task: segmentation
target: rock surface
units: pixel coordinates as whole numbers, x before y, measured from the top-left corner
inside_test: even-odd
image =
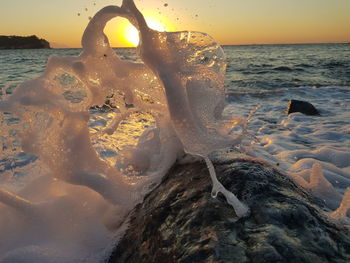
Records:
[[[31,36],[26,37],[20,36],[0,36],[0,49],[37,49],[50,48],[50,46],[49,42],[43,39],[39,39],[37,36],[33,35]]]
[[[323,262],[350,262],[350,230],[346,227],[329,221],[322,203],[308,194],[305,190],[297,186],[284,174],[273,167],[257,160],[229,153],[212,156],[219,179],[225,187],[234,193],[251,208],[251,216],[238,219],[233,210],[219,193],[218,199],[211,198],[211,183],[206,166],[202,161],[189,164],[177,164],[168,173],[160,184],[146,196],[143,203],[138,205],[132,213],[129,228],[109,259],[109,263],[132,263],[175,262],[184,263],[197,262],[267,263],[280,262],[310,263]]]
[[[287,114],[292,114],[290,113],[299,112],[308,115],[320,115],[319,111],[310,103],[305,101],[294,100],[290,100],[288,106],[287,110]]]

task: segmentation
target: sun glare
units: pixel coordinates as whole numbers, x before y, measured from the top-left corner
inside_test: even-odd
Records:
[[[124,29],[124,35],[127,42],[131,45],[135,47],[136,46],[139,44],[139,34],[136,28],[129,23],[128,23]],[[159,21],[152,17],[148,17],[146,16],[145,18],[149,27],[152,29],[163,32],[164,31],[166,30],[166,27]]]
[[[135,47],[136,46],[138,45],[139,41],[139,35],[138,31],[135,27],[130,24],[128,24],[125,29],[125,38],[128,43]]]
[[[139,34],[136,28],[130,24],[128,20],[124,18],[116,18],[108,22],[106,27],[104,31],[108,38],[112,47],[134,47],[138,46],[139,42]],[[145,17],[147,23],[149,27],[155,30],[163,32],[164,31],[173,31],[174,29],[171,24],[166,18],[162,18],[155,14],[146,14]]]

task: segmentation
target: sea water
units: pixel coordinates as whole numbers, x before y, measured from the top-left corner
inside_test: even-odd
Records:
[[[297,182],[325,200],[330,209],[337,209],[346,190],[350,185],[350,59],[350,44],[325,44],[320,45],[309,45],[229,46],[223,47],[227,62],[225,83],[226,105],[223,115],[227,117],[236,116],[236,121],[249,120],[244,126],[250,135],[237,144],[232,144],[237,151],[263,159],[283,170]],[[4,239],[0,240],[1,262],[48,262],[92,262],[103,261],[123,227],[123,206],[112,206],[107,193],[104,197],[82,186],[76,186],[54,178],[50,169],[38,156],[22,151],[19,133],[24,127],[21,119],[10,113],[6,112],[1,115],[1,133],[0,178],[1,188],[6,190],[2,197],[11,203],[15,209],[1,205],[0,231]],[[158,132],[153,114],[135,112],[116,122],[115,116],[120,113],[118,109],[108,107],[103,110],[90,108],[90,115],[87,121],[91,143],[99,158],[120,171],[131,184],[137,184],[152,166],[146,152],[133,150],[135,145],[140,144],[140,149],[147,149],[155,155],[159,154],[157,137]],[[44,72],[48,56],[78,56],[82,51],[78,49],[54,49],[50,50],[0,50],[0,86],[2,90],[2,101],[9,97],[21,82],[35,78]],[[286,109],[289,99],[309,100],[320,112],[322,116],[308,116],[298,113],[287,115]],[[137,62],[142,62],[135,49],[114,49],[121,59]],[[164,167],[153,168],[160,173],[165,173],[176,157],[163,159]],[[71,94],[65,93],[67,101],[78,102],[82,100],[81,93]],[[59,81],[63,86],[73,81],[64,74]],[[48,121],[41,114],[36,120],[39,125]],[[19,200],[21,196],[36,204],[34,211],[25,199]],[[240,133],[242,126],[233,127],[233,133]],[[174,136],[171,130],[162,135],[168,138]],[[76,123],[86,123],[78,117]],[[205,151],[194,149],[195,153]],[[77,128],[70,123],[69,128]],[[19,196],[7,194],[13,192]]]
[[[227,106],[225,110],[226,114],[247,117],[251,109],[260,105],[249,125],[249,131],[259,138],[259,143],[255,142],[252,146],[263,150],[258,154],[265,155],[274,164],[278,164],[283,168],[287,168],[299,171],[303,167],[297,168],[296,161],[317,156],[311,152],[319,151],[322,147],[350,153],[350,44],[295,44],[293,45],[262,45],[228,46],[223,47],[228,63],[226,72],[225,85]],[[19,83],[37,76],[43,72],[49,55],[68,56],[76,56],[81,53],[81,49],[46,49],[42,50],[0,50],[0,84],[3,94],[10,93]],[[290,99],[309,101],[320,111],[321,117],[308,116],[296,113],[287,116],[286,111]],[[12,159],[8,156],[1,160],[2,183],[4,183],[4,174],[11,173],[8,177],[16,177],[21,178],[15,170],[27,163],[31,163],[32,157],[27,156],[27,161],[22,153],[23,160],[19,157]],[[116,156],[121,145],[126,145],[131,138],[125,138],[115,143],[110,136],[106,143],[114,146],[104,150],[100,149],[100,156],[107,160]],[[95,111],[89,125],[92,130],[97,131],[106,126],[111,114],[107,112]],[[115,48],[121,58],[133,61],[140,62],[135,48]],[[328,162],[342,169],[350,166],[350,159],[344,157],[340,163],[330,157]],[[296,150],[305,150],[304,157],[298,155],[287,159],[286,155],[297,155]],[[146,120],[142,120],[144,125],[148,125]],[[24,169],[23,177],[27,170]]]

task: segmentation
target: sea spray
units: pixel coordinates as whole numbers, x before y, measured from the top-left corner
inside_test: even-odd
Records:
[[[187,153],[202,156],[205,160],[208,166],[213,183],[213,196],[216,197],[217,192],[221,192],[232,206],[240,217],[248,215],[249,209],[243,204],[231,193],[226,190],[217,179],[214,169],[208,156],[212,152],[222,148],[240,144],[243,136],[229,137],[230,130],[224,131],[218,124],[224,104],[224,95],[223,81],[226,65],[221,47],[208,35],[198,32],[159,32],[149,28],[144,18],[135,5],[133,1],[125,0],[122,6],[133,16],[131,21],[139,30],[141,43],[139,47],[141,59],[153,70],[162,83],[166,93],[168,108],[173,126]]]
[[[245,134],[236,136],[230,135],[235,118],[222,119],[225,98],[223,84],[226,65],[223,51],[211,37],[203,33],[190,31],[163,33],[149,29],[142,15],[131,1],[124,1],[122,7],[110,6],[103,8],[90,20],[82,39],[83,52],[77,57],[50,57],[45,72],[37,78],[23,83],[16,88],[12,95],[0,101],[0,110],[21,118],[14,137],[20,138],[23,151],[37,157],[47,169],[28,185],[17,191],[16,195],[4,190],[0,191],[0,200],[5,206],[0,207],[1,211],[0,231],[3,237],[0,248],[1,262],[96,262],[103,257],[104,250],[113,238],[113,234],[120,226],[130,210],[167,171],[183,151],[202,157],[207,163],[213,183],[213,197],[222,192],[240,217],[247,215],[249,210],[231,193],[226,190],[216,178],[215,170],[208,156],[211,151],[240,144]],[[150,115],[149,126],[140,131],[138,142],[120,151],[117,163],[111,164],[101,160],[92,144],[92,140],[98,136],[113,135],[121,124],[133,114]],[[111,47],[103,30],[108,20],[119,16],[127,18],[138,28],[141,38],[139,49],[144,64],[121,60]],[[106,97],[112,95],[118,110],[105,131],[91,135],[88,126],[92,106],[103,104]],[[133,176],[128,176],[123,172],[133,170]]]

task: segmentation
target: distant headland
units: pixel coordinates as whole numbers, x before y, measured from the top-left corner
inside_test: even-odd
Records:
[[[0,35],[0,49],[47,49],[51,48],[49,42],[44,39],[39,39],[36,35],[28,36],[8,36]]]

